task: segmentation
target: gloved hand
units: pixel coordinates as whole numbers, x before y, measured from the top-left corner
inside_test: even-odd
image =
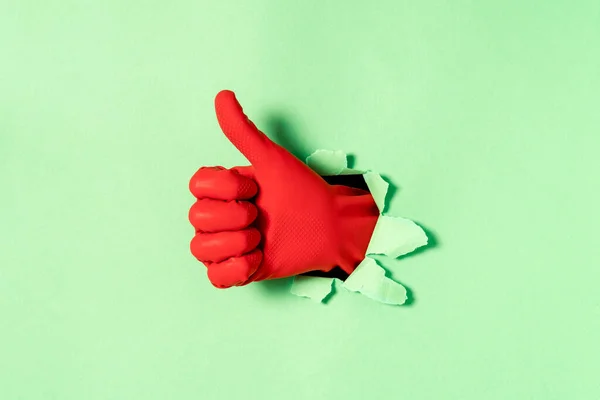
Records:
[[[244,285],[254,281],[288,277],[312,271],[329,271],[337,266],[350,274],[364,257],[379,213],[371,194],[366,191],[339,185],[330,185],[320,176],[286,150],[273,142],[246,117],[233,92],[221,91],[215,99],[217,119],[224,134],[253,166],[226,169],[222,167],[201,167],[190,180],[190,189],[197,200],[190,210],[188,218],[197,231],[190,245],[192,254],[207,266],[209,279],[214,286],[221,288]]]

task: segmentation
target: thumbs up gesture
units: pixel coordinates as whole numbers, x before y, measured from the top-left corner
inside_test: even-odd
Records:
[[[190,180],[190,190],[197,200],[190,210],[189,219],[196,231],[190,245],[192,254],[207,267],[208,278],[215,287],[222,288],[245,285],[254,281],[288,277],[314,271],[327,272],[338,266],[350,275],[364,257],[379,214],[370,192],[341,185],[330,185],[320,176],[282,147],[274,143],[247,118],[232,91],[222,91],[216,96],[215,105],[218,122],[225,135],[252,165],[227,169],[220,167],[201,167]]]

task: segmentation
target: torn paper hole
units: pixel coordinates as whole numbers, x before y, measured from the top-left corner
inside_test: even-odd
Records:
[[[306,161],[308,166],[322,176],[335,175],[362,174],[369,189],[380,211],[380,215],[367,250],[367,255],[384,255],[394,258],[407,254],[428,243],[428,238],[422,228],[409,219],[384,215],[389,184],[376,172],[351,169],[347,168],[347,158],[345,153],[341,151],[317,150]],[[384,269],[373,260],[367,256],[342,285],[349,290],[361,293],[370,298],[386,304],[403,304],[406,299],[406,289],[400,284],[386,277]],[[321,303],[333,289],[334,278],[303,276],[296,276],[293,282],[291,292],[296,295],[309,298]]]

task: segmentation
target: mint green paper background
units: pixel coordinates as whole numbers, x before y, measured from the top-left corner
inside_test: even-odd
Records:
[[[373,1],[369,2],[277,1],[75,1],[5,0],[0,3],[0,235],[0,400],[217,399],[542,399],[600,399],[600,254],[598,246],[600,146],[600,4],[596,1]],[[298,141],[294,150],[302,156],[317,148],[342,149],[355,155],[355,167],[379,170],[399,187],[389,211],[421,222],[436,237],[436,245],[417,255],[386,264],[393,276],[413,291],[411,307],[385,307],[357,294],[340,293],[326,307],[289,295],[283,282],[262,283],[220,292],[207,282],[204,267],[192,258],[187,247],[193,232],[186,219],[193,200],[187,189],[188,178],[202,165],[234,165],[246,162],[219,132],[212,108],[213,96],[223,88],[234,89],[257,125],[287,143]]]

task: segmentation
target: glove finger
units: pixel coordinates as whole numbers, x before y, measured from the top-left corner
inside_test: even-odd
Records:
[[[215,108],[218,122],[224,134],[230,141],[248,160],[253,165],[259,168],[261,164],[266,164],[272,159],[271,154],[273,149],[280,147],[273,142],[251,122],[245,114],[235,95],[232,91],[225,90],[218,93],[215,99]]]
[[[252,166],[239,166],[231,168],[231,170],[236,172],[243,176],[247,177],[252,180],[256,182],[254,167]]]
[[[235,170],[231,170],[220,167],[201,167],[193,176],[190,181],[189,186],[191,193],[197,198],[208,198],[220,200],[240,200],[249,199],[255,196],[257,192],[257,184],[249,177],[241,174]]]
[[[247,201],[222,201],[204,198],[196,201],[189,210],[189,221],[197,231],[206,232],[237,231],[248,227],[255,219],[258,213],[256,207],[251,203]]]
[[[245,230],[210,233],[197,232],[190,244],[190,249],[192,253],[199,261],[206,262],[220,262],[232,257],[238,257],[256,248],[260,242],[261,236],[258,230],[254,228],[244,229]]]
[[[226,288],[234,286],[241,286],[247,284],[250,278],[255,272],[261,264],[263,255],[261,250],[257,249],[239,257],[232,257],[220,263],[206,263],[208,277],[213,286],[220,288]]]

